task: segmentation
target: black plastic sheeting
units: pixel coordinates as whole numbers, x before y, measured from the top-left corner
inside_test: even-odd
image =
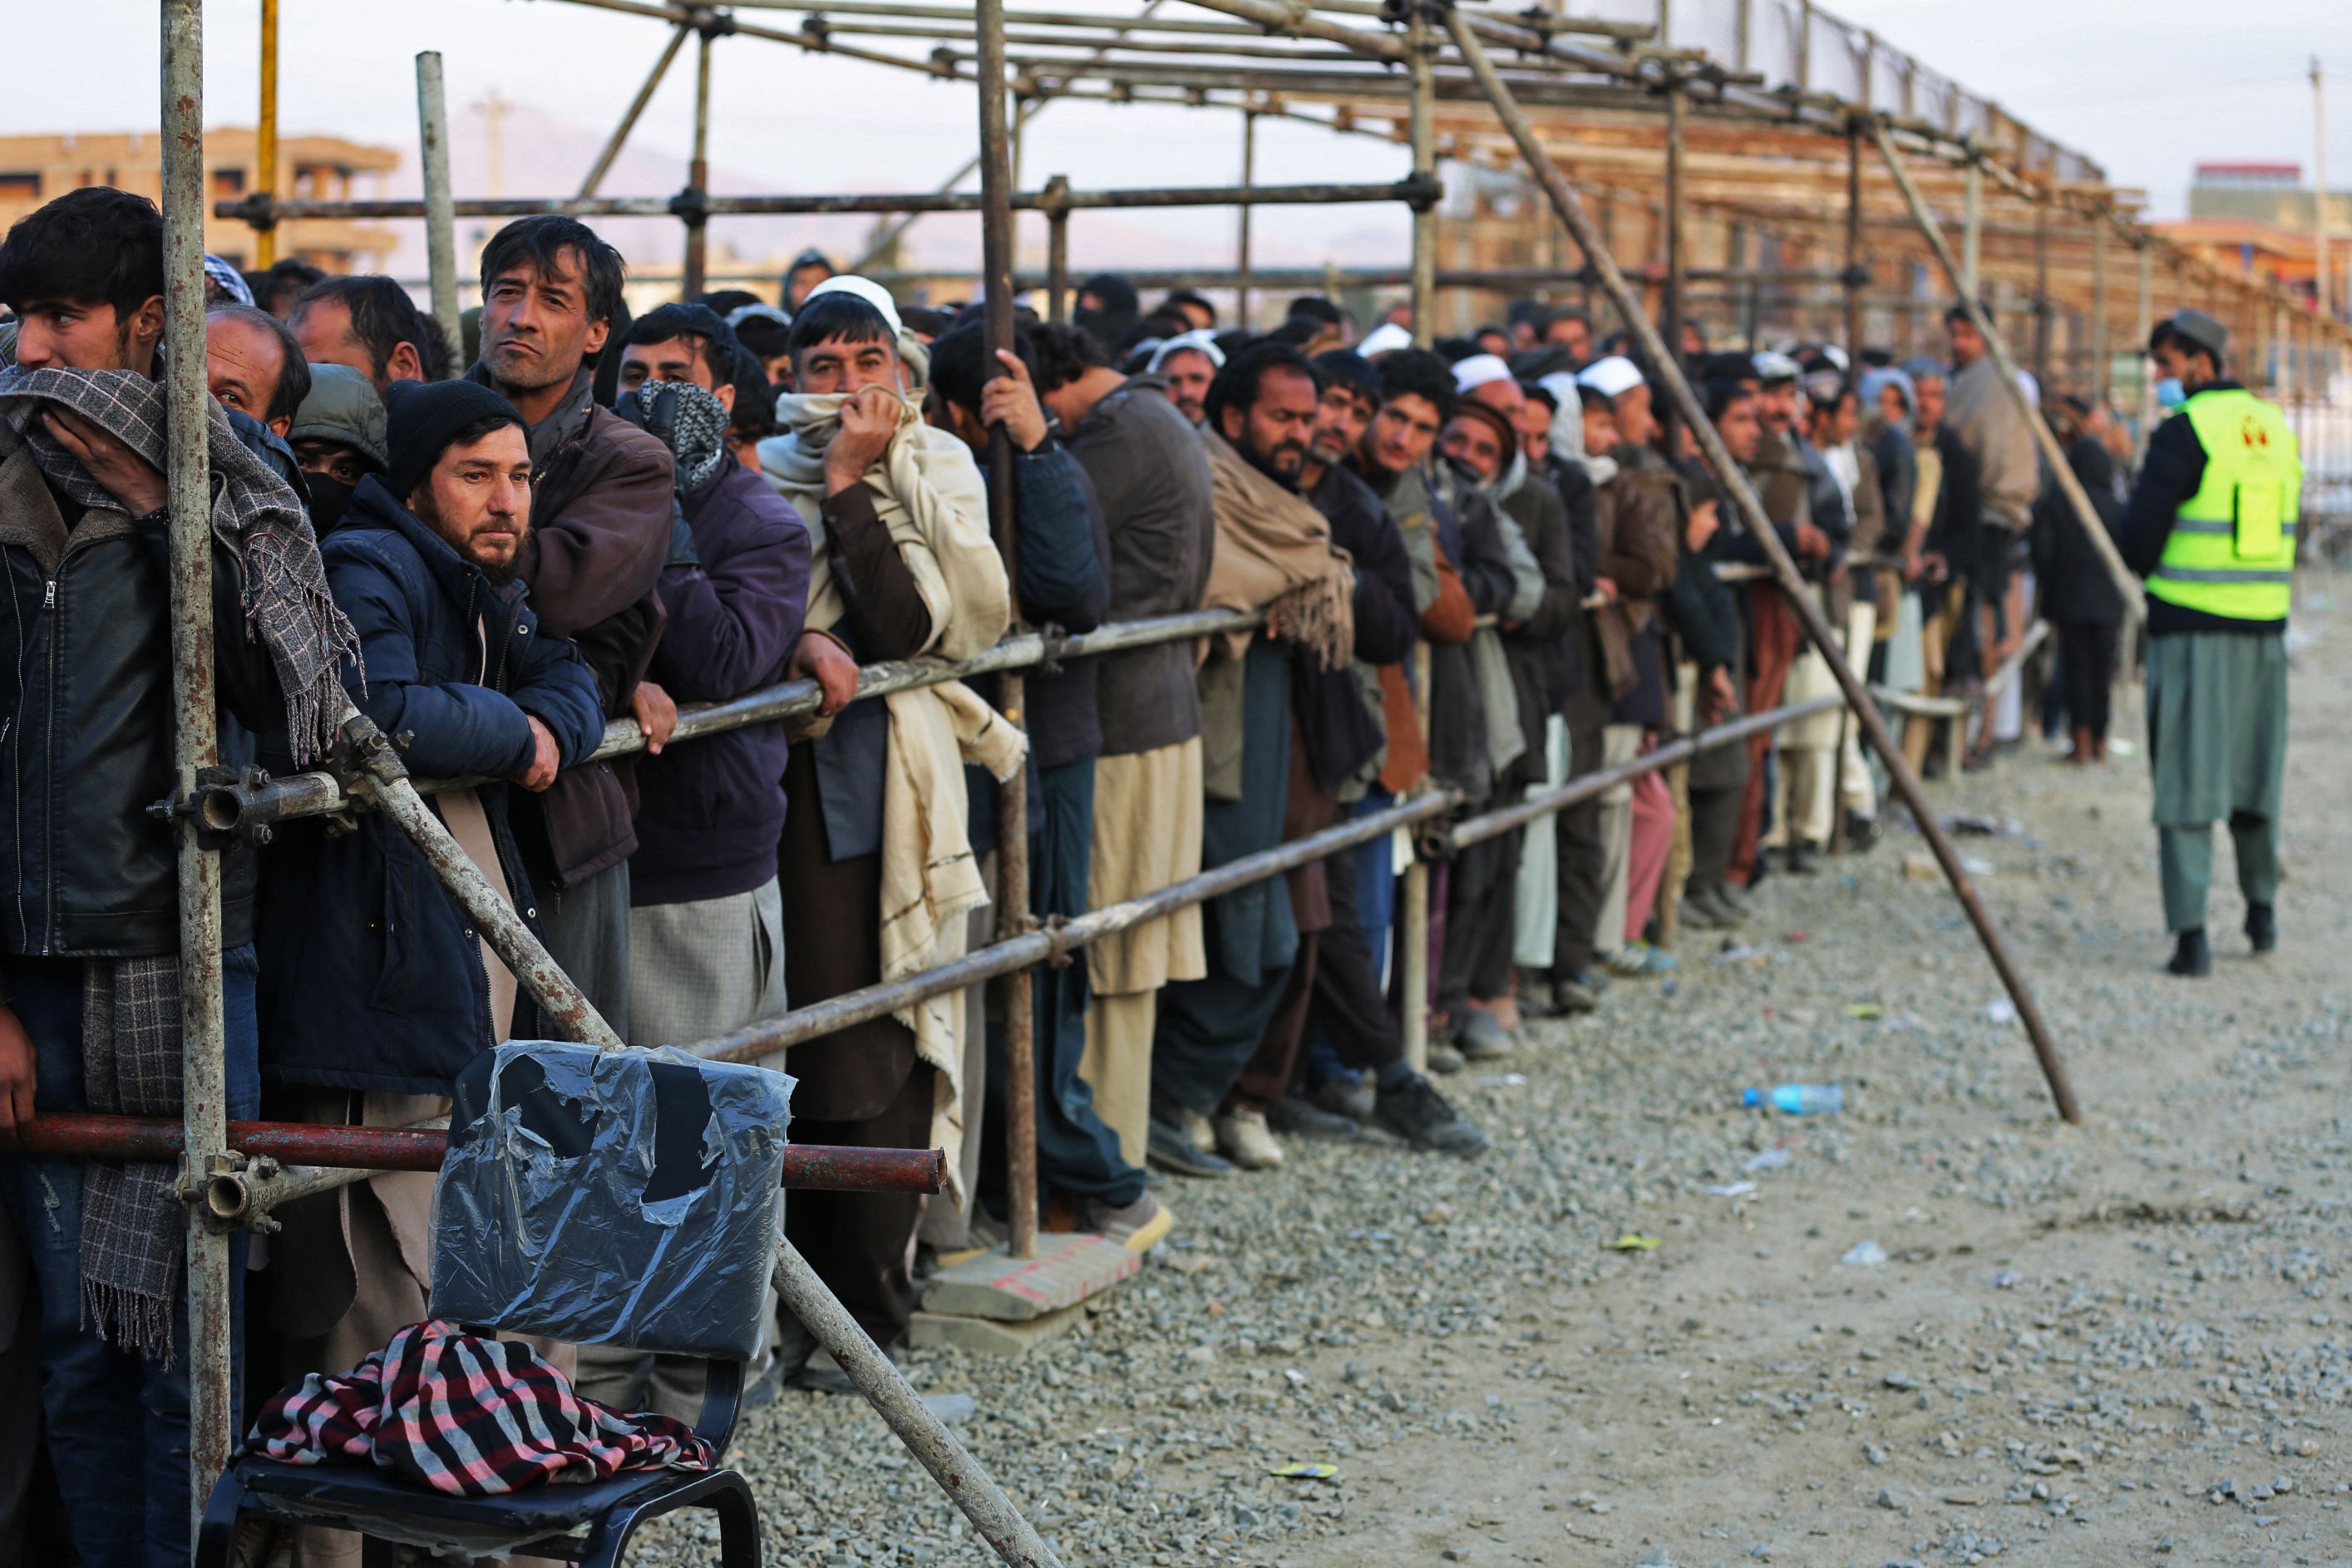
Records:
[[[707,1062],[676,1050],[604,1050],[574,1043],[511,1041],[478,1057],[456,1083],[448,1156],[439,1173],[432,1295],[436,1316],[578,1343],[604,1343],[740,1361],[756,1353],[782,1212],[782,1165],[793,1079],[772,1069]]]

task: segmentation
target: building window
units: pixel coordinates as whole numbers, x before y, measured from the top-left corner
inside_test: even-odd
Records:
[[[211,172],[211,189],[215,199],[233,199],[243,195],[247,187],[247,171],[240,166],[218,166]]]
[[[0,202],[15,200],[37,200],[41,194],[41,176],[37,171],[0,171]]]

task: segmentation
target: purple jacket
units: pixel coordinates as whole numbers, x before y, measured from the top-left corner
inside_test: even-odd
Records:
[[[727,700],[778,682],[803,625],[812,552],[808,531],[793,507],[730,456],[713,477],[681,501],[698,561],[664,569],[657,589],[667,620],[647,675],[680,704]],[[782,723],[772,721],[673,745],[638,763],[637,853],[631,861],[632,905],[640,907],[725,898],[754,889],[777,875],[788,746]]]

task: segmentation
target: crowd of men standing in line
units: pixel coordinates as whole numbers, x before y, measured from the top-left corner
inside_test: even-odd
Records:
[[[346,695],[429,777],[490,781],[432,797],[465,853],[633,1045],[685,1044],[949,961],[988,935],[997,784],[1027,768],[1032,912],[1045,920],[1112,904],[1441,785],[1478,811],[1634,757],[1664,738],[1827,687],[1780,587],[1733,570],[1763,552],[1654,394],[1656,370],[1577,311],[1526,309],[1473,338],[1416,348],[1397,312],[1360,339],[1331,300],[1303,298],[1274,331],[1221,331],[1211,301],[1181,290],[1147,315],[1120,278],[1090,279],[1067,326],[1024,316],[1012,353],[990,353],[974,311],[917,310],[805,256],[775,306],[735,292],[628,314],[620,255],[576,221],[539,216],[491,236],[462,353],[391,279],[214,269],[207,342],[224,762],[291,769],[319,757]],[[148,990],[172,969],[173,837],[147,811],[171,787],[161,463],[162,226],[143,198],[89,188],[22,219],[0,246],[0,567],[9,578],[0,799],[15,823],[0,927],[0,1132],[40,1110],[177,1111],[131,1096],[130,1068],[178,1058],[176,1002],[158,1016]],[[1475,1155],[1486,1139],[1405,1057],[1397,847],[1387,837],[1103,941],[1034,987],[1039,1172],[1055,1223],[1148,1247],[1175,1221],[1148,1170],[1209,1179],[1281,1164],[1284,1137],[1386,1134],[1430,1152]],[[2022,567],[2063,611],[2064,708],[2083,763],[2101,756],[2116,624],[2095,561],[2035,521],[2042,481],[2023,420],[1958,313],[1952,363],[1871,363],[1823,344],[1748,355],[1682,345],[1709,416],[1859,663],[1899,690],[1979,681],[2023,634]],[[1806,874],[1836,836],[1868,846],[1876,795],[1851,731],[1830,713],[1638,781],[1433,865],[1431,1070],[1507,1056],[1527,1016],[1595,1012],[1612,984],[1671,969],[1677,927],[1735,930],[1767,870]],[[351,832],[310,820],[225,856],[231,1115],[392,1127],[438,1114],[469,1058],[550,1026],[397,827],[364,814]],[[117,1168],[8,1157],[0,1173],[0,1531],[45,1474],[85,1564],[184,1560],[186,1391],[179,1211]],[[1008,1221],[1000,1074],[985,1002],[951,995],[793,1048],[796,1141],[949,1150],[954,1197],[797,1193],[787,1234],[878,1344],[904,1338],[924,1253],[993,1239]],[[389,1173],[282,1211],[284,1228],[236,1264],[247,1390],[352,1363],[429,1310],[430,1175]],[[986,649],[1022,617],[1074,630],[1208,607],[1266,611],[1264,630],[1076,660],[1029,681],[1025,731],[1004,722],[982,679],[852,702],[860,664]],[[545,1345],[592,1397],[690,1416],[701,1387],[695,1363]],[[677,710],[801,678],[820,685],[821,712],[669,746]],[[990,536],[985,450],[999,427],[1012,439],[1017,582]],[[785,1318],[769,1376],[845,1388],[837,1367]],[[2117,497],[2095,407],[2073,405],[2074,462],[2094,496]],[[623,716],[648,737],[635,761],[585,761]],[[348,1561],[348,1540],[303,1537],[292,1562]]]

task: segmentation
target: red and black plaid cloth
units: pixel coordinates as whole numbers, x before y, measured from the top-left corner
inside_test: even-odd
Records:
[[[717,1458],[712,1447],[683,1423],[654,1414],[623,1415],[578,1395],[564,1376],[524,1344],[467,1335],[447,1321],[433,1320],[408,1326],[356,1368],[341,1374],[312,1373],[265,1406],[247,1439],[248,1452],[295,1466],[372,1462],[429,1489],[454,1496],[493,1496],[549,1481],[589,1483],[626,1469],[709,1468]]]

